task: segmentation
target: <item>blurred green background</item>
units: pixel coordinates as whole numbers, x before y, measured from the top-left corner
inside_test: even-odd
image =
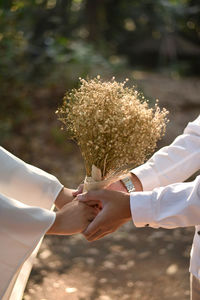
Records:
[[[0,0],[0,7],[0,137],[3,141],[15,130],[20,130],[34,106],[41,104],[35,100],[44,92],[61,96],[66,89],[76,85],[79,76],[102,74],[107,75],[131,68],[142,70],[152,70],[165,73],[175,77],[179,76],[200,75],[200,5],[198,0],[148,0],[142,1],[118,0],[18,0]],[[56,103],[52,96],[48,101],[49,106]]]
[[[200,110],[200,0],[41,0],[0,0],[0,144],[27,162],[39,167],[57,176],[66,186],[75,188],[83,180],[85,173],[82,158],[75,144],[69,141],[66,133],[60,131],[60,124],[56,119],[55,111],[60,104],[66,90],[77,86],[79,77],[93,76],[100,74],[103,79],[109,79],[114,75],[119,80],[130,78],[129,84],[135,84],[152,103],[158,97],[161,106],[165,106],[170,112],[166,135],[158,146],[168,145],[183,130],[187,123],[198,115]],[[169,230],[155,230],[148,228],[136,229],[130,222],[115,233],[99,241],[90,244],[80,235],[69,237],[45,237],[24,296],[24,300],[120,300],[154,300],[189,299],[189,275],[188,270],[190,249],[193,235],[193,228]]]

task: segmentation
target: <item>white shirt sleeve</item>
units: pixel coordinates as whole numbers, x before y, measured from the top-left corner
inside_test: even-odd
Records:
[[[200,224],[200,176],[196,176],[198,177],[192,182],[182,183],[178,183],[174,184],[164,187],[158,188],[152,191],[140,192],[132,193],[130,197],[131,211],[134,224],[138,227],[149,226],[156,228],[161,227],[165,228],[169,228],[192,226]]]
[[[194,173],[200,169],[200,116],[194,121],[189,123],[185,129],[183,134],[177,137],[172,144],[168,146],[161,149],[153,155],[151,159],[144,164],[130,171],[135,174],[140,180],[142,184],[144,191],[150,191],[157,187],[165,186],[174,183],[183,181],[190,177]]]

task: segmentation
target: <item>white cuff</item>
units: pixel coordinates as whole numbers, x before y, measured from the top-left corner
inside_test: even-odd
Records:
[[[193,122],[189,122],[187,126],[184,131],[185,134],[195,134],[195,132],[198,136],[199,134],[200,118],[200,114]]]
[[[152,197],[152,192],[135,192],[130,194],[130,205],[132,217],[135,226],[138,227],[146,227],[150,226],[151,227],[158,228],[158,225],[154,223],[153,216]]]

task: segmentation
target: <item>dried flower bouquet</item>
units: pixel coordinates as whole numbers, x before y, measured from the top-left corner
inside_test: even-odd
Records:
[[[111,81],[103,82],[99,75],[95,78],[86,80],[80,78],[80,87],[72,90],[65,95],[63,105],[57,111],[58,116],[64,125],[63,129],[70,131],[72,138],[76,141],[80,148],[85,164],[86,171],[85,190],[100,188],[110,184],[113,178],[122,174],[122,170],[127,169],[127,166],[135,167],[143,163],[152,153],[155,150],[157,141],[164,135],[166,127],[167,120],[166,116],[168,112],[165,108],[161,110],[156,103],[154,108],[149,108],[148,102],[137,91],[134,87],[130,88],[125,86],[127,80],[121,83],[117,82],[114,77]]]

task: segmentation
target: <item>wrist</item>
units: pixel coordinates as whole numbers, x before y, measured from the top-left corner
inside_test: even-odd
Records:
[[[136,175],[132,173],[129,173],[121,179],[121,184],[125,186],[124,187],[128,193],[134,192],[143,191],[142,185],[139,179]]]
[[[141,183],[139,179],[136,175],[132,173],[129,173],[124,176],[121,178],[129,177],[133,184],[135,188],[135,190],[136,192],[141,191],[143,191],[143,188]],[[128,191],[124,183],[120,180],[117,181],[111,184],[108,188],[110,190],[120,191],[123,192],[127,193]]]
[[[123,184],[126,189],[127,192],[130,193],[134,192],[135,190],[135,186],[131,179],[131,178],[130,174],[127,175],[121,178],[121,180],[120,180],[122,184]]]
[[[129,175],[131,180],[135,187],[135,190],[136,192],[143,191],[142,183],[141,182],[139,178],[134,174],[130,172]]]
[[[124,192],[124,203],[126,203],[125,214],[125,219],[130,220],[132,216],[131,215],[130,200],[130,194],[126,192],[125,194]]]
[[[60,192],[55,201],[55,204],[57,209],[61,209],[64,205],[72,201],[74,198],[72,194],[73,190],[71,190],[67,188],[63,187],[63,188]]]
[[[127,192],[129,193],[134,192],[143,191],[142,185],[139,179],[136,175],[132,173],[128,173],[128,174],[122,177],[120,181],[121,185],[121,191]]]
[[[54,222],[51,226],[46,233],[48,235],[58,234],[57,233],[58,229],[57,231],[58,224],[59,214],[58,212],[55,212],[55,218]]]

